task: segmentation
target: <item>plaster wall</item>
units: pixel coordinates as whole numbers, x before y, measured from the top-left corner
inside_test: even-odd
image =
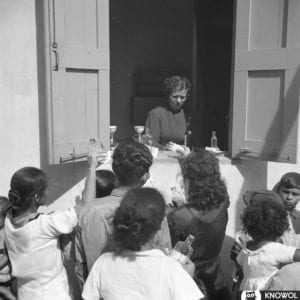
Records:
[[[7,195],[10,178],[14,171],[23,166],[30,165],[39,167],[40,163],[39,117],[38,104],[37,77],[36,23],[35,22],[35,0],[20,0],[16,1],[2,0],[0,3],[0,115],[0,164],[1,168],[0,177],[0,195]]]

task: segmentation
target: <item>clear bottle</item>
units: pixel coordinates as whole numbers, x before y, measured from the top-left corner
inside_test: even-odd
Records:
[[[191,150],[192,146],[192,134],[191,130],[188,130],[185,134],[184,141],[184,145],[185,147],[189,147]]]
[[[171,256],[176,259],[182,264],[186,264],[188,261],[193,252],[193,249],[191,245],[195,238],[194,236],[190,234],[185,241],[178,241],[175,245],[173,249],[171,250],[170,255]]]
[[[186,126],[186,130],[184,140],[184,146],[187,147],[192,148],[192,134],[191,125],[192,125],[191,121],[191,117],[188,117],[187,119]]]
[[[99,149],[99,144],[98,144],[96,139],[95,138],[91,138],[89,141],[89,150],[92,151],[98,151]]]
[[[217,140],[216,131],[212,131],[211,140],[211,147],[214,148],[218,148],[218,144]]]
[[[95,138],[91,138],[89,141],[89,152],[91,151],[95,151],[96,153],[97,161],[102,162],[109,157],[107,157],[107,152],[104,147],[102,143],[96,139]]]

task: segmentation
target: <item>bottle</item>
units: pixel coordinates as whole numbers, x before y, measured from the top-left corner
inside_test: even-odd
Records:
[[[187,119],[186,126],[186,130],[184,138],[184,145],[185,147],[189,147],[191,150],[192,146],[192,139],[191,122],[191,117],[188,117]]]
[[[171,256],[179,261],[183,265],[187,263],[189,259],[193,252],[193,249],[191,245],[195,238],[194,236],[190,234],[185,241],[178,241],[175,245],[173,249],[171,250],[170,255]]]
[[[185,134],[184,141],[184,145],[185,147],[189,147],[191,150],[192,146],[192,134],[191,130],[188,130]]]
[[[216,131],[212,131],[211,140],[211,147],[214,148],[218,148],[217,138],[216,133]]]
[[[92,151],[96,151],[96,153],[99,149],[99,146],[96,139],[95,138],[91,138],[89,141],[89,150]]]
[[[95,151],[96,153],[97,161],[101,161],[102,162],[106,159],[108,158],[108,154],[103,145],[100,141],[96,141],[98,140],[94,138],[91,138],[89,141],[89,150],[87,151]]]

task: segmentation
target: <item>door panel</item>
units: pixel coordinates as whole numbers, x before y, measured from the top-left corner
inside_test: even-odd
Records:
[[[69,156],[71,152],[78,154],[87,152],[89,138],[98,138],[107,148],[109,144],[109,70],[110,66],[109,59],[109,0],[49,0],[48,7],[50,14],[49,23],[50,29],[50,44],[57,43],[57,55],[52,51],[49,63],[51,86],[51,90],[48,97],[49,105],[48,117],[49,121],[49,163],[58,163],[61,158]]]
[[[299,86],[300,82],[299,71],[300,58],[299,39],[299,18],[300,8],[299,1],[287,0],[236,0],[236,9],[235,48],[233,70],[232,125],[232,145],[231,149],[233,157],[254,158],[285,162],[296,162],[297,148],[299,101]]]

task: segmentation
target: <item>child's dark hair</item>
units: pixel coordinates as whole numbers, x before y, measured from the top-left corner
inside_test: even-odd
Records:
[[[291,172],[284,174],[280,180],[278,187],[278,189],[282,187],[290,189],[291,188],[295,188],[300,189],[300,174],[295,172]]]
[[[5,216],[7,212],[11,206],[11,204],[8,198],[3,196],[0,196],[0,217],[5,217]]]
[[[149,172],[149,169],[152,164],[153,158],[151,154],[149,149],[144,145],[140,143],[133,141],[121,141],[117,147],[114,151],[113,156],[112,168],[117,177],[120,184],[125,185],[132,185],[138,182],[145,173]]]
[[[24,167],[15,172],[11,180],[10,185],[10,189],[8,197],[12,205],[12,212],[14,216],[16,216],[25,211],[32,205],[32,203],[36,198],[41,199],[44,195],[45,191],[47,187],[47,179],[45,173],[41,170],[37,168],[33,167]],[[38,203],[35,204],[38,205]]]
[[[96,198],[99,198],[104,197],[110,195],[115,186],[115,183],[116,177],[112,171],[108,170],[97,170],[96,173]]]
[[[289,225],[287,217],[287,213],[286,209],[283,204],[277,201],[268,199],[263,199],[260,201],[255,203],[254,205],[248,206],[244,209],[244,213],[241,217],[243,225],[247,233],[256,241],[274,241],[282,235],[284,231],[288,229]]]
[[[116,211],[113,222],[114,233],[113,236],[119,250],[120,251],[125,250],[140,251],[142,245],[143,245],[161,228],[161,224],[165,215],[165,201],[161,194],[156,190],[152,188],[137,188],[129,191],[123,198],[119,207]]]

